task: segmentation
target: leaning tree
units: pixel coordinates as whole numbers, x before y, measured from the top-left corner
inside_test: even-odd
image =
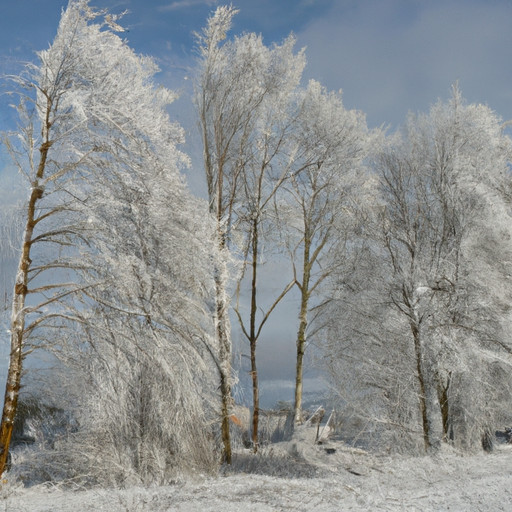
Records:
[[[131,306],[126,297],[127,280],[151,262],[154,253],[143,253],[148,245],[144,232],[133,232],[136,227],[151,226],[153,244],[158,244],[157,226],[167,225],[160,245],[189,263],[182,267],[184,273],[199,271],[202,254],[207,261],[216,257],[203,243],[195,258],[186,257],[188,236],[196,238],[206,224],[198,224],[199,210],[187,203],[188,194],[178,170],[186,158],[176,147],[182,138],[182,129],[168,120],[167,105],[175,98],[173,93],[155,85],[153,78],[158,69],[151,59],[136,55],[115,32],[122,31],[115,16],[91,9],[87,0],[71,0],[63,13],[55,39],[48,49],[38,53],[38,63],[27,66],[22,74],[10,78],[18,94],[19,129],[6,139],[7,148],[29,188],[13,298],[11,329],[11,350],[0,436],[0,473],[5,469],[21,383],[24,357],[37,346],[57,346],[65,337],[62,327],[81,325],[84,330],[91,319],[86,310],[101,302],[114,315],[114,307]],[[197,291],[201,278],[197,277],[191,290],[178,289],[189,279],[172,274],[167,260],[165,268],[170,272],[166,282],[174,283],[174,295],[166,288],[167,295],[176,298],[167,307],[185,309],[185,301],[191,303],[202,293]],[[198,328],[191,335],[183,334],[184,315],[176,314],[174,323],[170,322],[173,313],[168,311],[166,329],[174,332],[173,340],[182,343],[198,335]],[[149,329],[156,329],[140,304],[146,297],[141,291],[137,307],[123,309],[140,324],[144,317]],[[142,218],[143,206],[158,209],[151,218]],[[125,266],[125,274],[104,271],[109,266]],[[171,335],[154,337],[160,344]],[[186,411],[175,416],[186,422]],[[186,367],[190,362],[184,356],[180,362]],[[211,318],[205,308],[203,319]],[[166,198],[161,187],[168,187]],[[78,347],[83,349],[84,337]]]

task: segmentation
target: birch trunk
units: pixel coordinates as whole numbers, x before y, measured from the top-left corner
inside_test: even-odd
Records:
[[[302,424],[302,407],[303,385],[303,363],[305,350],[306,346],[307,336],[306,332],[308,323],[308,313],[310,292],[309,288],[311,276],[311,263],[310,259],[311,241],[308,234],[306,233],[304,244],[304,250],[303,271],[302,284],[299,286],[301,294],[301,303],[299,317],[299,327],[296,344],[297,348],[296,369],[295,397],[294,406],[294,425]]]
[[[227,303],[225,287],[225,281],[226,271],[224,262],[218,264],[223,268],[218,268],[215,277],[216,301],[216,334],[219,350],[219,356],[221,403],[221,433],[223,445],[223,462],[231,465],[232,459],[230,428],[229,420],[232,400],[230,379],[231,373],[231,344],[229,334],[229,322],[227,310]],[[224,250],[224,238],[221,233],[219,243]]]
[[[11,347],[4,402],[0,430],[0,475],[5,471],[8,457],[17,407],[23,367],[23,350],[25,338],[25,303],[27,294],[28,276],[31,266],[30,254],[33,238],[34,229],[37,223],[36,216],[36,205],[43,195],[43,188],[39,185],[45,174],[45,168],[49,150],[52,144],[49,139],[51,103],[51,99],[47,97],[46,116],[42,131],[43,142],[39,150],[40,158],[35,178],[32,183],[32,189],[27,208],[26,222],[14,289],[11,322]]]
[[[296,377],[294,409],[294,416],[295,424],[297,425],[302,423],[302,407],[303,385],[303,365],[306,343],[307,313],[307,304],[305,307],[301,305],[300,324],[297,339]]]

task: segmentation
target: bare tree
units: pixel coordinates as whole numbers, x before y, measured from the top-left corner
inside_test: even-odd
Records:
[[[81,376],[81,390],[75,389],[75,413],[79,419],[79,427],[64,447],[71,475],[114,485],[129,481],[140,484],[166,483],[181,474],[199,470],[209,473],[217,469],[219,460],[211,425],[219,412],[216,396],[218,354],[214,342],[213,310],[208,304],[214,292],[211,255],[212,229],[203,219],[208,217],[206,204],[192,199],[176,182],[171,169],[152,175],[153,164],[146,173],[141,169],[135,169],[128,185],[126,178],[129,168],[118,174],[119,182],[112,183],[112,173],[98,184],[98,194],[88,206],[96,233],[91,250],[84,255],[95,262],[93,275],[85,276],[83,280],[101,281],[86,296],[98,306],[76,305],[77,315],[84,315],[81,328],[77,328],[57,355],[72,377]],[[124,212],[115,214],[105,199],[106,194],[115,199],[116,208]]]
[[[83,281],[96,283],[86,294],[86,304],[76,305],[77,314],[88,312],[78,332],[57,355],[74,374],[85,375],[88,392],[77,397],[80,428],[66,448],[76,456],[72,466],[79,469],[80,463],[97,479],[114,483],[128,479],[140,483],[168,482],[180,473],[200,469],[209,472],[217,468],[219,460],[211,420],[219,413],[216,393],[220,356],[214,343],[214,309],[210,300],[214,295],[213,268],[217,261],[211,247],[214,240],[214,227],[209,216],[206,202],[192,198],[176,171],[170,153],[148,150],[144,141],[138,153],[133,147],[129,159],[95,175],[91,184],[96,192],[83,208],[95,233],[89,245],[82,253],[93,269],[83,276]],[[108,450],[95,442],[97,438],[108,439]],[[97,306],[92,310],[86,305],[92,299]]]
[[[388,207],[383,229],[384,239],[397,281],[390,297],[398,310],[407,317],[413,338],[425,445],[427,449],[437,448],[441,437],[449,437],[448,427],[450,411],[447,395],[455,365],[448,369],[441,363],[451,351],[459,336],[468,336],[469,332],[480,331],[482,318],[475,325],[475,316],[467,314],[484,290],[475,288],[473,262],[469,252],[475,236],[484,227],[478,225],[480,216],[484,217],[490,195],[494,196],[493,201],[501,201],[488,182],[491,172],[497,185],[504,175],[507,165],[509,142],[501,133],[498,119],[483,107],[464,106],[459,91],[455,88],[450,104],[434,106],[429,116],[411,120],[408,126],[408,147],[401,155],[392,152],[385,156],[380,167],[383,187]]]
[[[289,38],[280,46],[266,48],[259,39],[251,36],[254,53],[263,56],[257,73],[263,86],[260,108],[251,112],[254,126],[243,150],[246,155],[242,165],[241,186],[235,229],[241,241],[243,258],[240,276],[237,282],[235,311],[243,333],[249,344],[253,401],[252,428],[252,439],[254,451],[258,450],[259,394],[257,359],[257,344],[264,326],[278,305],[293,287],[294,280],[284,283],[275,296],[271,296],[266,289],[265,298],[261,297],[259,285],[262,273],[264,278],[263,261],[269,258],[272,244],[269,235],[275,224],[272,218],[272,202],[289,176],[295,158],[296,148],[293,138],[297,114],[296,94],[304,63],[303,53],[293,54],[294,38]],[[250,278],[250,296],[248,314],[244,312],[241,302],[241,293],[247,278]]]
[[[73,84],[76,56],[66,44],[73,43],[72,27],[76,24],[77,4],[63,15],[61,35],[57,37],[53,48],[39,54],[40,67],[28,68],[25,76],[14,77],[14,83],[35,96],[22,94],[18,108],[20,127],[17,139],[6,139],[7,147],[20,171],[26,178],[30,187],[29,199],[26,206],[25,223],[13,296],[11,324],[11,349],[3,412],[0,430],[0,474],[5,470],[16,412],[27,339],[34,329],[55,315],[45,314],[27,322],[27,315],[44,311],[44,307],[56,302],[66,295],[75,291],[77,287],[74,283],[42,284],[29,287],[29,283],[54,269],[68,267],[63,261],[33,262],[34,252],[41,244],[68,246],[79,233],[76,226],[67,219],[62,220],[62,214],[69,209],[69,200],[60,192],[68,175],[78,170],[85,160],[84,153],[80,156],[74,143],[74,116],[69,114],[70,103],[66,94]],[[26,305],[27,297],[43,295],[43,299],[34,305]],[[54,152],[69,155],[68,162],[57,161],[53,159]],[[84,148],[88,154],[93,148]]]
[[[228,277],[227,263],[229,238],[233,212],[238,186],[239,169],[235,167],[231,169],[227,168],[230,148],[243,134],[245,119],[240,113],[230,109],[230,87],[223,74],[229,71],[220,45],[231,25],[231,21],[237,10],[232,7],[219,7],[210,19],[201,34],[196,35],[199,52],[199,71],[196,85],[195,100],[199,118],[199,124],[203,146],[203,158],[210,211],[216,219],[217,238],[216,242],[221,258],[214,272],[215,284],[215,293],[216,337],[219,348],[221,367],[220,381],[222,409],[221,414],[221,426],[224,449],[223,459],[230,465],[232,459],[229,420],[231,405],[231,356],[232,352],[228,311],[227,281]],[[243,80],[243,72],[239,72],[239,80]]]

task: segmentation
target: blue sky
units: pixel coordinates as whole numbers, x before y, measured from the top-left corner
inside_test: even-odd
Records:
[[[308,63],[304,78],[316,78],[330,89],[342,89],[345,106],[364,111],[370,126],[389,125],[391,130],[403,122],[408,111],[426,111],[439,97],[448,98],[451,84],[458,80],[467,101],[488,104],[505,120],[512,120],[512,0],[232,0],[240,12],[235,19],[233,32],[253,31],[261,33],[268,44],[281,40],[291,32],[297,36],[297,49],[305,46]],[[172,114],[187,128],[190,143],[184,150],[193,156],[198,153],[187,95],[189,84],[186,80],[194,58],[192,33],[201,29],[208,15],[220,2],[213,0],[95,0],[90,3],[100,8],[106,7],[117,13],[129,9],[123,23],[129,30],[125,36],[136,51],[154,56],[162,68],[161,80],[166,85],[183,91],[183,96]],[[19,0],[3,3],[0,12],[0,74],[13,70],[16,61],[33,59],[35,51],[45,48],[54,37],[62,8],[67,4],[67,0]],[[261,378],[265,383],[278,382],[291,393],[289,386],[281,383],[293,377],[294,334],[276,320],[267,336],[261,340],[260,355]],[[189,177],[193,191],[201,191],[202,171],[196,167]],[[295,318],[293,301],[285,305],[282,317]],[[4,173],[0,187],[0,201],[11,185]],[[0,111],[0,126],[7,119]]]
[[[308,65],[305,76],[315,78],[331,89],[342,89],[346,106],[364,111],[371,126],[386,124],[396,127],[409,111],[425,111],[438,97],[447,98],[452,83],[458,80],[465,96],[471,102],[486,103],[507,120],[512,118],[512,0],[235,0],[233,4],[241,10],[235,21],[234,32],[251,31],[261,32],[266,42],[279,41],[293,30],[298,39],[297,48],[307,46]],[[164,71],[164,80],[174,87],[180,87],[193,58],[193,31],[202,27],[208,14],[220,3],[216,0],[96,0],[91,4],[118,12],[127,9],[131,12],[123,20],[130,30],[126,35],[130,43],[137,51],[155,56],[160,62]],[[34,51],[46,47],[54,35],[62,7],[66,5],[67,0],[19,0],[3,3],[0,19],[0,69],[4,71],[11,60],[30,58]]]

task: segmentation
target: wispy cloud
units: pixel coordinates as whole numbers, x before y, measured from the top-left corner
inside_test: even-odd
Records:
[[[194,6],[203,4],[209,6],[215,5],[217,2],[217,0],[176,0],[167,5],[161,6],[158,9],[159,11],[164,12],[172,11],[176,10],[189,8]]]

